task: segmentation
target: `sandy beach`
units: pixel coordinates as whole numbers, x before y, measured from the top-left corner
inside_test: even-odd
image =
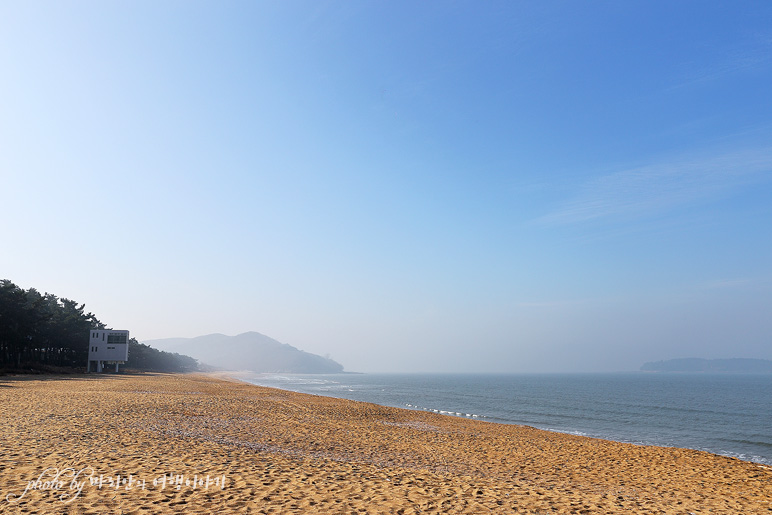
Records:
[[[0,514],[314,513],[328,514],[383,513],[662,514],[772,514],[772,468],[693,450],[638,446],[538,430],[269,389],[209,375],[145,375],[54,377],[0,377],[1,419]]]

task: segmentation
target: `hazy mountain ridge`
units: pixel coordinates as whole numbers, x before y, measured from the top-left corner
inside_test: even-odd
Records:
[[[216,367],[231,370],[250,370],[256,372],[302,373],[339,373],[343,371],[343,366],[328,358],[300,350],[290,345],[279,342],[265,335],[255,332],[247,332],[234,336],[229,336],[217,333],[191,338],[170,338],[144,341],[143,343],[164,351],[184,353],[197,359],[201,362]]]
[[[647,362],[641,368],[642,371],[664,372],[719,372],[742,373],[772,373],[772,360],[741,358],[723,359],[682,358],[653,362]]]

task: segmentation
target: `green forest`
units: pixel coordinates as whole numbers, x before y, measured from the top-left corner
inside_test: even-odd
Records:
[[[9,280],[0,280],[0,372],[46,372],[85,371],[88,354],[88,340],[90,330],[108,328],[92,313],[86,312],[84,304],[48,293],[42,294],[34,288],[24,290]],[[134,337],[129,340],[129,359],[124,368],[128,370],[137,370],[167,372],[184,372],[198,370],[197,361],[188,356],[160,351],[138,342]]]

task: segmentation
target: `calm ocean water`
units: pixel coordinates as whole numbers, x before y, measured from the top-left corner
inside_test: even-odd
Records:
[[[772,465],[772,375],[662,374],[630,373],[626,374],[538,375],[373,374],[302,375],[262,374],[246,378],[251,383],[294,391],[376,403],[381,405],[434,412],[495,422],[521,424],[549,430],[632,443],[691,448]]]

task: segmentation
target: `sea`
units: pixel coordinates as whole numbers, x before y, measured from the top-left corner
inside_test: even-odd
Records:
[[[457,374],[336,374],[326,375],[258,374],[239,377],[243,380],[258,385],[311,394],[322,395],[491,422],[526,425],[546,430],[637,444],[689,448],[772,466],[772,374],[619,373],[615,374],[523,374],[491,375]]]

